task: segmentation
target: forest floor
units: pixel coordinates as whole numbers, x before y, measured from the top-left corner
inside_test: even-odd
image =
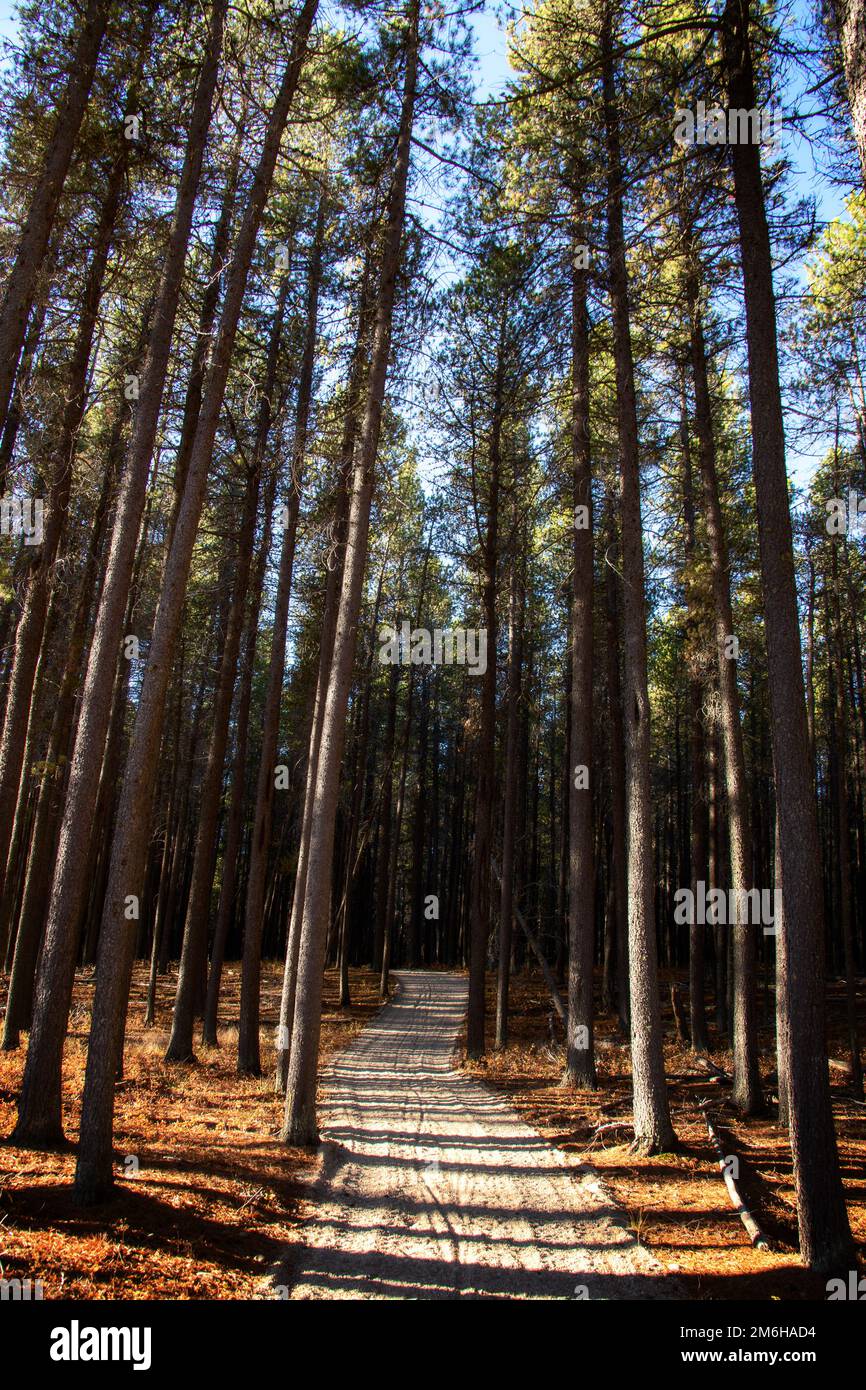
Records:
[[[796,1209],[789,1142],[776,1125],[772,1030],[767,1026],[761,1038],[766,1095],[774,1097],[767,1118],[740,1120],[729,1102],[730,1086],[701,1069],[688,1047],[679,1042],[669,998],[671,977],[663,977],[666,1070],[678,1152],[650,1158],[636,1157],[630,1150],[631,1087],[630,1056],[616,1021],[607,1015],[596,1020],[598,1090],[578,1093],[561,1086],[564,1061],[563,1033],[542,978],[531,972],[513,978],[509,1044],[504,1050],[494,1051],[495,981],[488,980],[488,1056],[482,1063],[463,1063],[466,1070],[501,1091],[536,1130],[579,1163],[590,1163],[624,1212],[635,1236],[683,1286],[683,1297],[702,1299],[826,1299],[825,1281],[802,1268],[797,1257]],[[840,1157],[851,1223],[862,1264],[866,1266],[866,1108],[851,1101],[844,1071],[833,1068],[831,1075]],[[769,1250],[755,1249],[729,1199],[700,1103],[707,1103],[726,1153],[739,1156],[739,1187],[744,1200],[770,1242]],[[836,1060],[845,1058],[844,987],[837,981],[828,992],[830,1053]],[[733,1059],[709,1027],[712,1062],[729,1074]],[[862,1039],[866,1023],[863,980],[858,985]],[[599,1126],[621,1122],[625,1128],[596,1133]],[[770,1025],[764,998],[764,1023]]]
[[[128,1028],[124,1078],[117,1088],[115,1142],[117,1154],[130,1156],[119,1166],[116,1196],[98,1208],[83,1210],[72,1199],[75,1151],[36,1152],[11,1145],[25,1050],[0,1055],[0,1275],[42,1280],[44,1299],[186,1299],[274,1297],[264,1292],[266,1272],[287,1245],[305,1187],[319,1166],[316,1156],[280,1143],[282,1105],[273,1088],[274,1044],[283,966],[265,962],[262,979],[262,1079],[239,1078],[235,1072],[237,1025],[220,1028],[220,1048],[200,1048],[196,1064],[180,1067],[164,1063],[176,982],[175,971],[158,981],[156,1028],[143,1028],[147,968],[136,966]],[[327,971],[321,1048],[326,1059],[342,1048],[379,1009],[378,978],[360,970],[351,972],[352,1008],[339,1010],[336,973]],[[71,1139],[77,1134],[92,989],[92,970],[78,972],[64,1071],[64,1129]],[[227,965],[221,1018],[238,1019],[239,965]],[[5,981],[0,984],[0,1007],[5,1007]]]
[[[143,1028],[145,970],[136,969],[124,1079],[118,1086],[116,1144],[120,1156],[116,1196],[98,1209],[82,1210],[72,1200],[74,1149],[39,1153],[10,1145],[24,1052],[0,1053],[0,1275],[41,1279],[45,1298],[273,1298],[265,1277],[291,1245],[310,1238],[311,1197],[321,1176],[318,1156],[280,1144],[281,1105],[270,1080],[282,968],[268,963],[263,972],[262,1079],[240,1079],[233,1069],[237,1027],[223,1026],[220,1049],[201,1049],[197,1063],[181,1069],[164,1063],[175,981],[173,974],[159,981],[157,1027]],[[789,1148],[771,1120],[737,1121],[726,1102],[728,1087],[700,1070],[677,1038],[669,1008],[666,1017],[666,1056],[674,1121],[681,1147],[674,1155],[642,1160],[628,1152],[628,1131],[594,1134],[599,1123],[627,1122],[630,1111],[629,1056],[612,1019],[598,1020],[599,1091],[575,1094],[561,1087],[562,1045],[542,980],[526,972],[514,977],[510,1043],[502,1053],[490,1049],[486,1063],[462,1065],[465,1081],[492,1084],[535,1132],[568,1158],[580,1183],[584,1164],[590,1163],[618,1209],[616,1241],[622,1240],[622,1226],[687,1298],[824,1299],[824,1284],[798,1265]],[[834,1072],[834,1099],[851,1221],[862,1252],[866,1255],[866,1111],[847,1098],[844,1073]],[[335,1059],[379,1010],[378,981],[366,970],[351,971],[352,1008],[339,1010],[335,973],[327,972],[322,1037],[324,1059]],[[92,982],[87,970],[77,979],[64,1079],[64,1124],[71,1139],[77,1130]],[[709,1100],[726,1148],[741,1159],[741,1189],[773,1247],[755,1251],[729,1201],[699,1105]],[[841,988],[834,986],[830,995],[831,1052],[843,1058]],[[237,1019],[239,969],[228,967],[223,1017]],[[719,1047],[713,1061],[729,1071],[731,1056]]]

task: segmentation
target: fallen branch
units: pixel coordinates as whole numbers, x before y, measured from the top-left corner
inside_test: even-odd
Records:
[[[732,1205],[737,1212],[748,1234],[753,1248],[769,1250],[768,1240],[745,1204],[730,1170],[729,1159],[737,1156],[725,1154],[719,1135],[705,1109],[704,1113],[709,1136],[717,1152],[719,1164]]]
[[[595,1138],[608,1131],[633,1130],[634,1127],[632,1122],[622,1121],[620,1122],[612,1122],[603,1124],[596,1126],[593,1132],[593,1137]]]
[[[713,1062],[710,1058],[702,1054],[695,1057],[696,1063],[707,1071],[713,1076],[718,1079],[727,1082],[731,1082],[732,1078],[729,1074]]]
[[[831,1069],[841,1072],[850,1077],[851,1073],[851,1069],[850,1062],[830,1057],[828,1060],[828,1064]]]

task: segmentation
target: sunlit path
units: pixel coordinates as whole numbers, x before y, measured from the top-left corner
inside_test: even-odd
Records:
[[[676,1296],[673,1284],[621,1224],[591,1171],[574,1168],[521,1120],[512,1108],[486,1087],[452,1068],[453,1051],[465,1017],[467,981],[457,974],[398,973],[396,997],[325,1074],[322,1131],[326,1149],[322,1178],[284,1272],[293,1298],[392,1297],[640,1298]]]

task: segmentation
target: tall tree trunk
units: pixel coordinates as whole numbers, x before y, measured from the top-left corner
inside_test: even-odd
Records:
[[[112,1186],[112,1134],[115,1074],[121,1058],[126,1010],[136,941],[126,916],[142,893],[158,753],[167,688],[201,510],[254,247],[274,173],[286,120],[300,79],[318,0],[305,0],[295,24],[290,55],[268,121],[268,126],[228,273],[224,301],[180,510],[165,569],[119,806],[102,927],[83,1102],[76,1189],[82,1202],[99,1201]]]
[[[777,1122],[780,1128],[788,1129],[790,1122],[790,1101],[788,1077],[788,1060],[790,1045],[788,1033],[788,989],[784,945],[784,896],[777,900],[781,903],[781,915],[777,912],[775,924],[776,932],[775,940],[776,1028],[777,1081],[778,1103]],[[778,806],[775,817],[774,888],[783,895]]]
[[[218,69],[227,0],[217,0],[213,7],[208,45],[197,84],[184,160],[131,439],[120,486],[106,572],[89,657],[49,905],[41,964],[38,974],[34,1019],[19,1105],[16,1143],[24,1144],[55,1142],[62,1138],[61,1101],[62,1054],[73,987],[77,928],[87,887],[87,842],[95,811],[103,753],[112,706],[112,692],[165,379]]]
[[[156,1000],[157,978],[161,967],[166,937],[170,935],[167,918],[169,889],[172,861],[175,851],[175,819],[180,769],[181,724],[183,709],[183,675],[184,653],[182,645],[179,657],[176,686],[174,729],[172,740],[173,754],[169,760],[168,789],[168,801],[165,817],[165,830],[159,876],[159,887],[154,916],[144,1020],[145,1027],[154,1027],[156,1019]]]
[[[406,945],[406,964],[411,968],[417,968],[421,961],[421,944],[424,902],[425,872],[426,803],[429,792],[427,777],[429,742],[429,689],[425,673],[420,694],[420,706],[415,804],[413,818],[412,847],[412,881]]]
[[[572,270],[572,341],[571,442],[574,511],[571,616],[571,740],[569,754],[569,909],[568,1014],[565,1079],[570,1086],[591,1089],[596,1083],[593,1034],[593,975],[595,924],[595,863],[593,833],[593,623],[594,594],[593,513],[590,438],[590,382],[589,327],[587,301],[589,272],[576,253]],[[574,245],[585,245],[589,239],[581,209],[576,218]]]
[[[315,698],[311,727],[299,851],[286,948],[280,1006],[275,1077],[276,1090],[283,1094],[286,1089],[304,906],[317,772],[329,674],[333,652],[345,560],[345,545],[349,514],[349,488],[359,423],[358,418],[373,304],[370,289],[372,258],[368,245],[360,286],[356,337],[350,371],[340,456],[341,460],[333,522],[333,551],[327,574]]]
[[[228,260],[233,219],[235,212],[247,113],[247,96],[243,94],[238,126],[223,189],[219,216],[214,231],[207,277],[202,295],[191,363],[186,386],[179,438],[174,464],[172,505],[166,533],[166,547],[170,548],[184,491],[189,463],[196,436],[218,308],[220,291]]]
[[[631,1041],[634,1089],[635,1150],[647,1154],[668,1151],[675,1145],[665,1080],[658,975],[654,893],[652,803],[650,767],[650,717],[647,665],[646,598],[640,487],[640,461],[623,218],[623,177],[609,0],[605,0],[602,36],[602,78],[607,161],[607,227],[621,477],[621,532],[623,571],[624,701],[628,868]]]
[[[277,369],[286,297],[285,288],[281,291],[273,317],[253,451],[246,484],[244,512],[237,542],[232,601],[223,648],[212,719],[212,729],[200,799],[196,843],[171,1034],[165,1060],[184,1062],[192,1058],[195,1004],[205,963],[210,902],[217,851],[219,814],[232,699],[247,598],[247,590],[255,539],[261,470],[273,413],[272,401],[276,388]]]
[[[25,413],[28,392],[49,302],[49,295],[46,291],[39,295],[30,315],[25,339],[14,385],[14,389],[0,439],[0,495],[6,495],[10,467],[12,463],[21,423]],[[41,275],[43,281],[50,280],[56,261],[56,256],[49,253],[45,258]]]
[[[734,1065],[733,1101],[741,1115],[757,1115],[763,1108],[758,1055],[756,977],[756,924],[748,924],[741,907],[753,884],[749,839],[749,800],[737,675],[737,663],[728,646],[735,633],[730,588],[730,571],[718,483],[711,403],[697,273],[693,266],[687,278],[686,292],[689,306],[692,370],[695,395],[695,420],[702,480],[706,534],[710,553],[716,651],[719,680],[720,712],[729,834],[731,884],[737,906],[736,921],[727,923],[733,939],[733,996],[732,1045]]]
[[[831,613],[832,653],[828,673],[830,700],[835,704],[832,734],[831,766],[835,774],[832,778],[835,803],[836,857],[839,887],[840,927],[846,988],[846,1006],[852,1091],[856,1099],[863,1100],[863,1078],[859,1044],[853,932],[852,877],[848,780],[847,766],[849,749],[844,650],[844,638],[839,591],[840,583],[837,548],[831,539]]]
[[[402,244],[417,80],[420,0],[409,0],[407,15],[406,68],[393,183],[390,195],[371,351],[366,407],[354,467],[342,589],[323,722],[311,823],[306,890],[298,961],[297,988],[282,1137],[287,1144],[314,1145],[317,1139],[316,1097],[324,956],[326,946],[334,834],[348,699],[351,683],[369,531],[370,512],[391,341],[393,310]]]
[[[19,930],[16,939],[2,1045],[4,1049],[17,1048],[20,1028],[29,1028],[32,1016],[33,989],[47,893],[56,847],[57,833],[64,800],[68,754],[74,732],[75,702],[86,635],[109,505],[116,476],[120,438],[119,422],[115,427],[83,570],[79,581],[76,611],[66,644],[66,655],[55,707],[38,799],[22,895]]]
[[[467,1057],[480,1058],[485,1054],[486,970],[491,897],[490,864],[492,852],[493,806],[495,791],[495,749],[496,713],[498,521],[503,413],[502,398],[502,381],[504,370],[504,345],[508,308],[507,301],[501,309],[501,326],[488,462],[490,473],[486,532],[483,548],[482,626],[486,631],[487,667],[482,677],[478,742],[475,823],[469,915],[469,976],[467,1042]]]
[[[90,0],[82,24],[53,133],[21,233],[0,309],[0,427],[5,422],[39,272],[43,262],[95,74],[111,4],[109,0]]]
[[[102,289],[121,203],[131,145],[123,139],[112,165],[96,231],[71,358],[59,438],[56,445],[56,463],[50,483],[42,542],[26,581],[25,595],[16,635],[0,752],[0,895],[9,865],[7,861],[19,795],[27,793],[22,781],[25,747],[31,740],[26,734],[34,698],[34,679],[46,626],[54,565],[61,548],[69,507],[78,436],[87,409],[89,368]]]
[[[717,713],[713,707],[707,730],[707,791],[708,813],[708,884],[710,889],[720,886],[720,845],[719,806],[720,800]],[[727,1034],[729,1017],[727,979],[727,955],[729,939],[726,927],[723,923],[717,923],[713,929],[713,936],[715,959],[715,1019],[717,1031],[723,1036]]]
[[[692,579],[696,561],[695,516],[690,439],[685,386],[683,382],[681,406],[681,439],[683,458],[683,497],[686,528],[684,576],[689,630],[686,657],[689,691],[689,754],[691,793],[690,842],[692,903],[697,901],[699,880],[703,880],[707,858],[707,812],[704,770],[703,685],[698,669],[699,631],[700,623]],[[689,931],[689,970],[690,1034],[692,1050],[699,1053],[708,1052],[708,1042],[704,988],[704,955],[705,925],[692,919]]]
[[[372,639],[366,667],[362,679],[363,685],[359,729],[357,736],[352,798],[348,829],[348,844],[345,869],[343,894],[338,913],[339,946],[338,957],[339,985],[339,1003],[341,1008],[350,1007],[349,975],[350,931],[352,899],[358,867],[369,833],[366,827],[362,830],[364,815],[364,798],[368,780],[367,774],[373,667],[376,650],[375,636],[379,626],[379,616],[385,572],[383,564],[377,588],[372,621]],[[422,719],[427,719],[426,705],[422,710]],[[419,770],[419,786],[423,779]],[[418,915],[420,920],[421,908],[419,903]],[[415,842],[417,848],[417,821]]]
[[[524,598],[522,575],[522,557],[512,557],[509,603],[509,640],[503,825],[496,1025],[495,1044],[501,1048],[507,1045],[510,970],[512,949],[517,798],[517,767],[519,728],[519,709],[521,694],[522,638]],[[519,533],[515,529],[518,544],[520,544]]]
[[[804,691],[777,348],[771,249],[757,145],[731,144],[745,298],[754,471],[767,648],[774,765],[777,781],[784,904],[783,936],[789,999],[789,1080],[792,1144],[802,1259],[819,1273],[851,1268],[853,1249],[838,1161],[826,1056],[821,861]],[[753,110],[757,102],[750,46],[748,0],[726,0],[723,33],[729,108]]]
[[[409,673],[407,698],[393,828],[390,840],[383,944],[380,977],[380,997],[386,1001],[389,996],[389,979],[392,945],[395,937],[396,905],[399,857],[405,801],[405,794],[413,720],[415,689],[415,667],[411,665]],[[417,606],[413,628],[420,626],[425,600],[428,567],[432,533],[426,550]],[[401,626],[401,618],[398,611],[396,627],[398,631]]]
[[[628,908],[624,737],[620,659],[620,633],[618,589],[614,555],[617,539],[613,497],[609,490],[604,530],[607,544],[604,567],[605,579],[605,634],[611,810],[611,868],[616,926],[617,1011],[621,1026],[628,1037],[630,1026],[628,939]]]
[[[389,673],[387,711],[383,752],[384,765],[383,772],[384,781],[379,815],[380,827],[376,881],[376,910],[372,967],[381,974],[384,945],[388,931],[387,916],[387,905],[392,827],[394,768],[396,753],[396,722],[400,667],[394,662]]]
[[[260,973],[264,898],[275,784],[275,766],[286,651],[288,616],[313,382],[323,250],[325,203],[324,195],[320,200],[308,273],[305,342],[299,382],[295,430],[289,482],[289,498],[281,551],[268,678],[262,728],[262,739],[246,896],[238,1048],[238,1072],[242,1075],[260,1075],[259,1017]]]
[[[270,553],[272,533],[272,518],[278,478],[277,465],[269,469],[263,502],[264,524],[250,588],[250,600],[242,661],[243,669],[237,707],[235,745],[231,782],[231,806],[228,818],[219,904],[208,978],[203,1026],[203,1042],[216,1047],[219,998],[225,947],[234,909],[245,810],[247,755],[258,624],[268,557]]]
[[[389,996],[389,978],[391,954],[395,933],[397,887],[402,827],[405,802],[405,793],[413,717],[415,678],[414,668],[409,669],[407,700],[394,815],[394,824],[390,840],[385,916],[385,928],[380,976],[380,997],[386,1001]]]

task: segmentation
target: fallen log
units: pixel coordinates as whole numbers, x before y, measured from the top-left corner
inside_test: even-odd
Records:
[[[737,1156],[725,1154],[719,1135],[705,1108],[704,1113],[709,1136],[717,1152],[719,1165],[732,1205],[737,1212],[748,1234],[753,1248],[769,1250],[769,1242],[743,1200],[729,1167],[729,1159]]]

